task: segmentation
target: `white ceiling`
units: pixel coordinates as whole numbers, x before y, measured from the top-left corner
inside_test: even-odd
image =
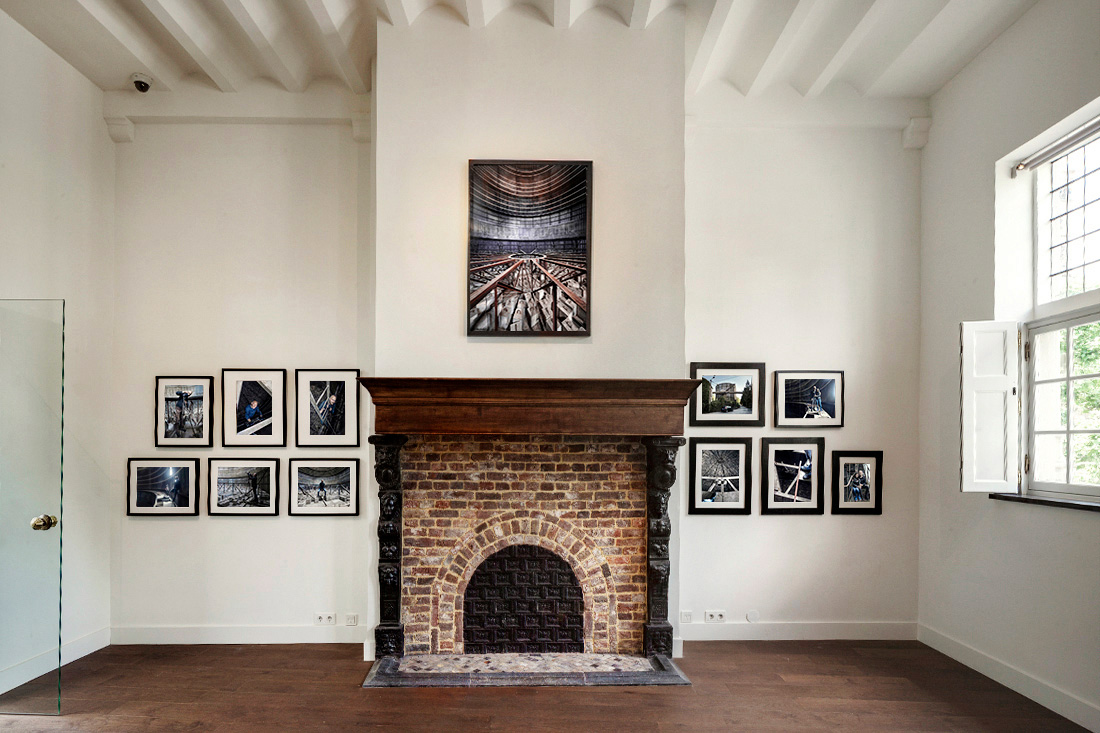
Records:
[[[1,8],[105,91],[131,90],[129,75],[138,71],[153,77],[155,90],[168,91],[199,82],[221,92],[237,92],[261,82],[289,92],[302,92],[315,80],[334,80],[352,94],[365,95],[370,89],[370,61],[376,50],[376,21],[407,26],[432,5],[444,5],[472,28],[482,27],[519,0],[0,0]],[[841,87],[866,99],[928,98],[1034,4],[1036,0],[525,0],[552,26],[566,30],[586,11],[599,6],[629,27],[641,31],[670,6],[686,4],[687,96],[713,84],[728,84],[743,97],[754,97],[779,86],[811,99]]]

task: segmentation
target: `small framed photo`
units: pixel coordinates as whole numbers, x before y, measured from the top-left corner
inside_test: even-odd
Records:
[[[261,446],[284,447],[286,442],[286,369],[264,370],[222,369],[223,415],[222,445],[227,447],[238,446]]]
[[[766,387],[766,369],[763,363],[691,362],[690,367],[690,378],[702,380],[702,384],[691,396],[689,422],[691,426],[722,426],[763,427],[765,423]]]
[[[844,423],[844,371],[776,371],[775,376],[775,427],[840,428]]]
[[[213,443],[213,426],[214,378],[209,376],[197,377],[169,377],[157,376],[156,383],[155,447],[211,447]]]
[[[130,458],[127,462],[127,515],[198,515],[198,489],[199,459]]]
[[[814,438],[799,440],[764,438],[762,442],[761,514],[823,514],[822,481],[824,445],[824,438]]]
[[[296,370],[296,446],[301,447],[327,446],[360,447],[359,369],[340,370]]]
[[[325,516],[358,515],[358,481],[359,459],[290,459],[290,490],[289,515],[320,515]]]
[[[690,477],[689,514],[751,514],[752,471],[751,438],[690,438],[689,445]]]
[[[274,516],[278,514],[279,459],[250,458],[218,459],[211,458],[208,462],[208,515],[253,515]]]
[[[882,475],[883,451],[832,451],[832,514],[867,514],[882,515]]]

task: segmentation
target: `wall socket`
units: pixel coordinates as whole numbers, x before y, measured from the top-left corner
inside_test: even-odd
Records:
[[[336,625],[336,614],[333,612],[319,612],[315,614],[315,625]]]
[[[356,613],[346,613],[345,616],[345,626],[357,626],[359,619],[359,615]]]
[[[705,623],[724,623],[726,620],[726,612],[723,610],[707,610],[705,613]]]
[[[682,610],[680,613],[680,623],[692,623],[693,616],[692,611],[688,610]]]

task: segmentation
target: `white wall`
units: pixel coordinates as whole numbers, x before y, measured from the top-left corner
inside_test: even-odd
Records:
[[[380,22],[377,81],[377,373],[385,376],[674,377],[683,375],[683,15],[675,9],[664,12],[645,32],[630,29],[603,10],[588,11],[568,30],[555,29],[529,5],[506,9],[483,30],[473,31],[441,6],[426,11],[413,26],[401,30]],[[468,338],[465,332],[468,160],[474,158],[593,160],[592,295],[592,337],[529,339]]]
[[[741,126],[732,121],[689,124],[687,136],[686,353],[688,361],[765,362],[769,373],[766,429],[688,428],[688,436],[749,436],[753,437],[753,516],[689,516],[681,509],[681,608],[693,611],[693,624],[680,624],[682,638],[913,638],[917,611],[917,393],[919,281],[919,151],[903,150],[899,130]],[[827,482],[830,450],[884,450],[883,514],[879,516],[830,516],[825,482],[825,516],[760,516],[760,437],[802,438],[808,436],[825,438]],[[846,402],[844,428],[815,431],[773,429],[773,372],[778,369],[844,369]],[[726,610],[727,624],[703,624],[704,610]],[[759,622],[747,624],[746,613],[758,610]]]
[[[63,298],[67,300],[67,348],[65,409],[64,596],[63,640],[66,660],[107,644],[109,636],[109,496],[106,464],[108,431],[104,430],[109,406],[103,397],[109,374],[112,305],[113,149],[101,117],[102,92],[6,15],[0,12],[0,264],[0,298]]]
[[[1100,95],[1100,5],[1090,0],[1045,0],[1034,7],[932,98],[934,124],[923,158],[922,203],[920,618],[922,639],[1087,726],[1100,731],[1100,526],[1092,513],[989,501],[985,496],[959,494],[959,321],[994,317],[994,162]]]
[[[360,149],[347,126],[237,125],[139,125],[134,142],[117,145],[117,258],[114,375],[110,383],[112,432],[110,513],[114,528],[112,583],[114,643],[214,642],[359,641],[367,635],[371,602],[366,586],[373,567],[370,494],[362,490],[360,517],[293,517],[286,515],[288,457],[359,456],[363,481],[369,472],[366,449],[244,449],[154,450],[152,440],[155,375],[214,375],[218,383],[217,415],[221,415],[221,368],[286,368],[289,404],[294,405],[293,369],[359,367],[358,281]],[[201,517],[125,517],[125,459],[152,455],[201,457]],[[209,517],[205,511],[208,456],[281,457],[280,517]],[[312,615],[320,610],[341,614],[337,627],[313,626]],[[358,628],[342,626],[347,611],[363,614]],[[288,412],[288,444],[294,446],[293,408]],[[221,445],[221,427],[218,419],[214,445]]]

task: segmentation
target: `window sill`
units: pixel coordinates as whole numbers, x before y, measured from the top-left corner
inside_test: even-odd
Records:
[[[1072,509],[1096,512],[1100,512],[1100,502],[1093,502],[1057,499],[1033,497],[1024,495],[1006,494],[990,494],[989,498],[995,500]]]

